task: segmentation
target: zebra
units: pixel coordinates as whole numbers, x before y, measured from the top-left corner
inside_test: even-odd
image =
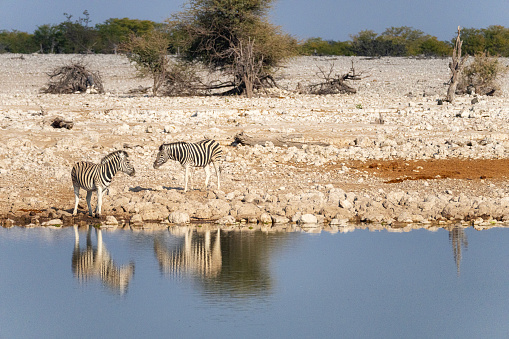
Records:
[[[126,151],[120,150],[111,153],[107,155],[102,159],[100,164],[96,164],[84,161],[78,162],[72,167],[71,175],[75,197],[75,203],[73,215],[77,214],[80,187],[87,191],[86,198],[90,216],[93,216],[91,205],[91,198],[93,191],[97,191],[97,204],[95,212],[97,218],[101,216],[102,196],[111,183],[113,177],[119,170],[131,176],[135,176],[135,170],[130,162]]]
[[[103,241],[100,227],[95,229],[97,240],[97,245],[93,247],[91,235],[92,226],[88,227],[86,242],[86,249],[81,249],[79,241],[79,233],[77,225],[74,226],[75,240],[75,245],[72,256],[72,270],[76,278],[81,281],[85,281],[89,279],[98,277],[104,285],[121,294],[126,292],[130,281],[135,272],[135,266],[133,262],[127,265],[117,265],[113,260]]]
[[[175,142],[161,145],[153,166],[156,169],[168,161],[169,159],[177,161],[185,168],[185,183],[184,192],[187,192],[190,167],[203,167],[206,175],[205,184],[205,189],[207,188],[210,176],[210,170],[209,166],[212,162],[216,173],[217,179],[217,189],[220,190],[220,170],[216,164],[216,162],[223,154],[218,142],[214,140],[206,139],[196,143],[180,142]]]

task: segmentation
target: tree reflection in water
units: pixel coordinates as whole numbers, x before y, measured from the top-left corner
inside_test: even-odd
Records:
[[[174,236],[180,237],[181,241],[177,244],[166,244],[163,237],[157,237],[154,241],[154,250],[162,272],[174,278],[180,279],[186,277],[190,277],[198,281],[205,291],[207,295],[216,296],[226,295],[231,297],[261,296],[270,294],[272,287],[272,282],[269,267],[269,260],[274,249],[280,247],[280,243],[288,238],[289,234],[281,232],[269,233],[258,231],[230,231],[222,229],[204,229],[193,227],[170,227],[169,232]]]
[[[86,281],[91,278],[99,278],[103,284],[115,292],[122,294],[126,292],[130,281],[134,273],[134,263],[120,266],[116,265],[103,243],[101,230],[96,228],[97,245],[94,247],[92,242],[91,235],[92,227],[88,226],[86,245],[86,249],[80,249],[79,242],[79,234],[77,226],[74,226],[75,240],[75,244],[72,257],[72,268],[74,276],[78,278],[81,282]]]
[[[449,232],[449,239],[451,242],[453,250],[454,258],[457,267],[457,271],[458,277],[460,274],[460,265],[462,257],[462,248],[468,249],[468,242],[466,234],[464,228],[461,224],[455,224]]]

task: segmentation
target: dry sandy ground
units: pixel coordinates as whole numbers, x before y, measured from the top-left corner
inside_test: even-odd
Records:
[[[253,99],[214,97],[179,98],[161,98],[128,95],[130,89],[150,85],[150,80],[137,78],[133,67],[121,56],[4,55],[0,58],[0,217],[29,219],[37,213],[51,209],[69,211],[74,204],[69,174],[73,163],[79,160],[99,161],[101,157],[115,149],[125,148],[136,163],[138,176],[134,179],[120,173],[112,184],[113,195],[143,195],[142,200],[149,194],[174,190],[182,194],[183,174],[179,166],[172,164],[156,172],[151,166],[160,143],[178,140],[195,141],[211,137],[219,141],[224,151],[221,195],[245,196],[251,193],[261,196],[325,191],[333,187],[361,196],[382,190],[438,194],[442,192],[472,196],[506,196],[509,189],[508,142],[509,98],[507,78],[502,79],[502,90],[497,97],[480,97],[480,104],[471,104],[472,96],[459,98],[455,104],[437,105],[437,100],[444,97],[449,73],[446,59],[427,59],[385,58],[373,60],[358,58],[325,58],[303,57],[291,61],[276,74],[282,89]],[[81,58],[90,68],[101,73],[107,94],[46,95],[38,93],[48,79],[46,73],[55,67]],[[294,94],[297,84],[318,83],[317,69],[333,66],[338,73],[347,73],[353,61],[357,71],[363,73],[365,79],[353,84],[359,94],[318,96]],[[241,131],[262,139],[282,135],[304,143],[322,142],[334,146],[333,150],[311,150],[288,157],[290,151],[284,148],[231,146],[235,135]],[[194,189],[185,197],[204,205],[210,198],[216,183],[213,175],[211,189]],[[74,121],[74,129],[58,130],[49,126],[55,115]],[[449,139],[461,146],[435,151],[426,150],[427,145],[442,144]],[[202,185],[202,171],[196,170],[195,186]],[[119,212],[106,207],[106,214],[118,216]],[[375,123],[381,115],[385,121],[384,125]],[[494,146],[490,149],[478,148],[477,144]]]

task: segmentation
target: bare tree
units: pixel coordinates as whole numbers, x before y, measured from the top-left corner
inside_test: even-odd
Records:
[[[461,48],[463,42],[460,38],[461,29],[458,25],[458,32],[452,56],[452,60],[449,64],[449,67],[452,73],[448,90],[447,95],[445,100],[451,103],[453,103],[455,97],[456,91],[457,86],[460,79],[463,68],[465,62],[468,58],[468,55],[462,56]]]
[[[334,74],[334,64],[332,63],[328,71],[320,67],[317,75],[323,79],[323,81],[317,84],[313,84],[308,86],[308,88],[303,91],[301,86],[300,91],[318,95],[333,94],[341,93],[352,94],[356,94],[356,89],[348,85],[346,82],[350,80],[354,81],[361,80],[362,73],[356,73],[352,60],[352,66],[349,72],[342,75],[338,74]]]
[[[46,87],[40,90],[45,93],[56,94],[62,94],[83,93],[92,90],[98,93],[104,93],[104,90],[100,73],[88,70],[86,66],[80,62],[75,62],[68,65],[58,67],[48,73],[50,80]]]

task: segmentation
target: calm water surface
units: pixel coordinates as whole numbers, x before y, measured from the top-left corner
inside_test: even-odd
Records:
[[[0,338],[260,338],[509,338],[509,229],[500,228],[478,231],[471,228],[435,231],[415,230],[405,233],[359,229],[350,232],[309,234],[304,232],[222,231],[203,228],[185,228],[142,231],[79,229],[77,241],[74,227],[59,229],[14,227],[9,229],[0,228]]]

